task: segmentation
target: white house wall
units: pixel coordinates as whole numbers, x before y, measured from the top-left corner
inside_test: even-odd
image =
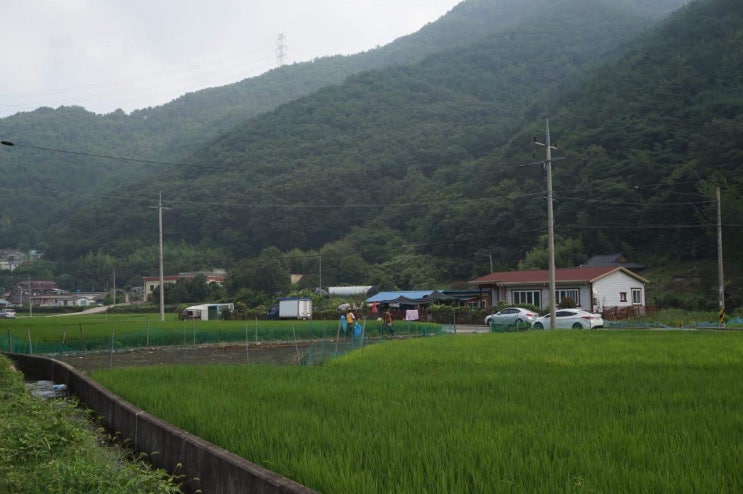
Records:
[[[637,289],[641,290],[641,304],[645,305],[645,292],[643,283],[621,271],[618,271],[596,281],[593,286],[597,296],[597,308],[602,309],[608,307],[625,307],[633,305],[632,298],[632,290]],[[627,298],[625,302],[621,300],[621,293],[625,293]]]

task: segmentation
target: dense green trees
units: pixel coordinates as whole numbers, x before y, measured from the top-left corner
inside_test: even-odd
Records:
[[[164,304],[175,305],[186,303],[193,303],[214,302],[223,300],[225,296],[225,289],[215,283],[209,283],[206,276],[199,274],[192,278],[185,278],[177,280],[175,284],[165,284]],[[157,303],[160,297],[159,286],[150,295],[150,302]]]
[[[244,259],[238,262],[230,272],[226,284],[227,295],[235,299],[254,305],[271,305],[277,296],[287,292],[290,283],[288,266],[280,251],[275,248],[267,248],[256,258]]]

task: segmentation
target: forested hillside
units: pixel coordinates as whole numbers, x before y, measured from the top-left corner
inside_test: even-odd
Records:
[[[540,237],[533,218],[542,218],[541,175],[533,170],[519,170],[516,162],[506,162],[500,157],[525,118],[538,122],[541,114],[532,111],[536,101],[552,101],[567,89],[589,81],[592,71],[621,56],[625,47],[649,26],[635,12],[606,3],[573,0],[557,3],[551,9],[535,11],[520,27],[491,35],[482,41],[433,55],[418,64],[373,71],[349,78],[343,85],[329,87],[227,131],[195,153],[186,166],[172,167],[155,182],[141,183],[135,189],[145,197],[155,197],[160,189],[170,209],[166,216],[171,240],[208,248],[224,248],[232,258],[253,257],[266,248],[319,252],[331,260],[334,249],[355,260],[335,275],[330,264],[325,266],[327,282],[350,283],[362,278],[401,286],[420,285],[444,279],[466,279],[474,273],[478,252],[492,253],[500,266],[513,266]],[[64,250],[70,256],[98,248],[122,257],[135,241],[146,242],[153,234],[139,226],[152,220],[152,212],[144,208],[119,209],[105,206],[76,215],[66,231],[73,234]],[[397,281],[393,275],[400,265],[416,266],[416,277]],[[99,221],[103,227],[88,233],[87,225]],[[529,141],[517,145],[530,154]]]
[[[59,215],[42,236],[52,259],[82,261],[60,265],[69,276],[85,264],[116,266],[122,280],[136,280],[155,259],[157,194],[163,192],[167,265],[170,271],[224,266],[248,273],[259,261],[287,271],[308,273],[306,286],[317,286],[317,263],[322,258],[323,285],[364,283],[391,288],[427,287],[468,279],[485,271],[489,255],[498,269],[541,266],[545,258],[545,176],[540,166],[521,166],[543,159],[545,149],[533,145],[533,137],[544,138],[545,117],[549,117],[558,157],[554,169],[558,264],[575,265],[591,255],[623,251],[642,263],[715,258],[714,187],[722,186],[726,250],[734,253],[743,239],[737,222],[742,208],[739,146],[743,131],[743,34],[743,6],[732,0],[697,0],[656,25],[650,23],[682,2],[539,1],[506,3],[468,0],[436,23],[391,45],[354,57],[338,57],[337,78],[330,84],[308,82],[286,99],[266,97],[279,82],[254,90],[253,101],[271,101],[251,119],[233,109],[212,120],[205,119],[209,105],[227,109],[240,98],[238,86],[193,93],[161,108],[99,118],[109,127],[112,150],[133,118],[147,126],[178,129],[173,138],[152,144],[152,156],[169,164],[103,161],[88,157],[66,157],[107,171],[88,180],[99,196],[69,199],[59,187]],[[288,66],[263,77],[296,85]],[[331,58],[301,67],[320,78]],[[191,137],[202,131],[210,140],[198,142]],[[64,141],[63,134],[54,134],[52,148]],[[22,149],[40,159],[46,151]],[[64,200],[80,204],[72,214]],[[22,160],[15,164],[20,172],[30,163]],[[193,146],[193,154],[172,154]],[[484,18],[497,26],[489,33]],[[123,185],[108,188],[107,178]]]
[[[558,183],[565,195],[574,195],[567,184],[574,183],[581,192],[579,202],[566,199],[561,209],[562,220],[571,234],[587,235],[583,226],[596,225],[614,229],[614,235],[599,232],[608,239],[620,237],[643,254],[667,258],[695,259],[716,257],[714,187],[719,185],[723,192],[723,223],[730,225],[726,230],[726,245],[732,254],[738,251],[743,237],[740,230],[741,188],[743,184],[740,143],[743,136],[743,51],[743,3],[732,0],[713,0],[693,3],[674,16],[619,62],[602,70],[570,105],[554,109],[564,135],[563,144],[571,157],[565,165],[565,174]]]
[[[29,147],[22,153],[0,152],[0,176],[7,192],[0,196],[0,247],[45,248],[50,242],[50,229],[64,222],[70,211],[88,207],[89,201],[97,202],[99,198],[90,195],[105,191],[110,185],[158,174],[164,165],[145,161],[178,162],[218,132],[286,102],[331,84],[340,84],[350,75],[368,69],[415,63],[429,55],[454,46],[465,46],[484,37],[519,25],[550,2],[543,0],[494,2],[490,0],[468,0],[454,8],[448,15],[426,26],[419,32],[402,38],[388,45],[358,55],[329,57],[279,68],[225,87],[207,89],[186,95],[162,106],[135,111],[128,115],[120,111],[105,115],[95,115],[79,107],[45,108],[0,119],[0,138]],[[622,0],[626,4],[648,18],[656,18],[665,14],[683,1],[679,0],[656,2],[650,8],[635,0]],[[100,159],[101,155],[134,158],[139,161]],[[55,152],[48,149],[60,149],[93,156]]]

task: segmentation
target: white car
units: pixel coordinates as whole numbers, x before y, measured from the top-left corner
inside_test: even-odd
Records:
[[[495,324],[509,325],[512,324],[527,324],[531,325],[538,316],[538,314],[532,311],[523,308],[513,307],[509,307],[503,309],[496,313],[486,316],[484,321],[486,325]]]
[[[1,310],[0,311],[0,318],[3,318],[12,319],[16,318],[16,313],[14,310],[8,309],[3,309]]]
[[[581,309],[560,309],[556,311],[556,329],[564,328],[585,329],[599,328],[604,326],[604,322],[601,314],[592,313]],[[536,319],[533,324],[533,329],[550,329],[550,315],[548,314]]]

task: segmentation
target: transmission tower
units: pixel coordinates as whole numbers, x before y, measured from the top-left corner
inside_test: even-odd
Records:
[[[277,67],[281,67],[286,63],[287,49],[287,45],[286,34],[282,33],[278,35],[276,42],[276,55]]]

